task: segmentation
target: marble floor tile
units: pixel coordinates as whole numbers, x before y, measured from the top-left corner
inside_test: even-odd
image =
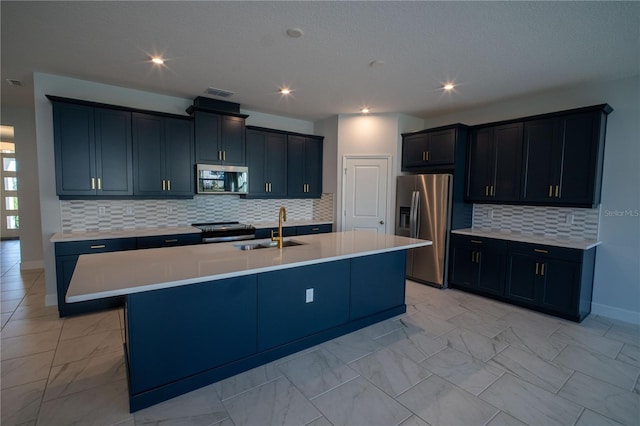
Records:
[[[46,379],[48,377],[55,351],[51,351],[10,359],[0,362],[1,379],[0,382],[3,389],[36,381]]]
[[[481,360],[485,362],[507,347],[507,344],[494,339],[491,339],[463,328],[456,328],[456,329],[438,338],[446,345],[461,352],[466,353],[477,359]]]
[[[399,425],[397,426],[431,426],[425,421],[419,417],[415,415],[413,415]]]
[[[625,343],[616,358],[618,360],[634,366],[636,367],[640,367],[640,346],[636,346],[628,343]]]
[[[303,425],[321,417],[321,413],[308,401],[296,387],[283,376],[223,401],[224,405],[232,420],[236,426],[251,425]]]
[[[415,362],[388,348],[385,348],[352,362],[349,365],[369,381],[392,397],[397,396],[429,376],[431,373]]]
[[[0,301],[0,313],[10,313],[14,312],[16,308],[20,305],[21,299],[17,299],[15,300],[4,300]]]
[[[471,312],[467,312],[449,319],[449,322],[459,327],[484,335],[485,337],[492,338],[499,334],[507,328],[507,324],[488,314],[482,314],[482,315]]]
[[[115,381],[126,379],[126,375],[124,355],[123,351],[117,351],[55,366],[51,369],[48,379],[47,388],[43,400],[46,401],[75,393],[102,386]]]
[[[564,327],[578,329],[582,331],[591,333],[599,336],[603,336],[612,326],[612,321],[604,317],[596,315],[590,314],[580,323],[578,323],[567,321],[564,323]]]
[[[301,391],[305,397],[312,398],[357,377],[358,373],[344,363],[331,353],[324,349],[319,349],[278,365],[278,369]]]
[[[112,425],[127,420],[133,416],[129,412],[128,394],[126,380],[122,380],[99,387],[91,389],[48,401],[42,403],[38,416],[37,424],[41,426],[80,425]]]
[[[561,326],[558,330],[553,333],[550,338],[551,341],[558,341],[570,345],[581,347],[590,351],[602,354],[607,356],[610,358],[616,358],[616,357],[623,345],[623,343],[615,340],[595,335],[592,333],[576,328]]]
[[[403,326],[398,321],[393,319],[389,319],[369,326],[359,331],[364,335],[372,339],[375,339],[385,335],[401,328]]]
[[[332,353],[345,363],[348,363],[367,355],[381,348],[381,345],[373,339],[357,331],[355,332],[324,343],[320,346]]]
[[[0,301],[13,300],[21,300],[26,294],[26,290],[22,289],[18,289],[16,290],[12,290],[0,291]]]
[[[4,327],[9,321],[12,315],[11,313],[6,313],[8,314],[0,314],[0,320],[1,326],[4,330]]]
[[[506,373],[480,394],[480,398],[486,401],[522,421],[532,425],[569,425],[575,423],[582,411],[582,407],[572,402],[559,398],[554,394]]]
[[[569,345],[555,358],[554,363],[583,373],[629,390],[633,390],[637,379],[640,372],[639,368],[607,357],[603,355],[588,351],[582,348]]]
[[[626,343],[629,343],[640,347],[640,325],[625,323],[614,321],[610,329],[605,333],[604,337],[610,338],[616,340]]]
[[[548,361],[552,360],[566,347],[566,343],[559,341],[553,341],[547,337],[525,329],[513,326],[508,328],[493,339],[511,346],[516,346],[522,349],[527,350]]]
[[[514,417],[502,411],[501,411],[485,426],[527,426],[526,424],[520,421]]]
[[[23,319],[36,318],[40,317],[58,315],[58,310],[57,306],[19,306],[14,312],[12,319]]]
[[[509,372],[515,376],[546,390],[555,393],[563,386],[573,372],[573,370],[556,365],[528,351],[519,348],[515,346],[509,346],[489,360],[487,364],[498,367]]]
[[[19,306],[22,307],[30,306],[31,307],[45,307],[46,305],[45,299],[47,295],[43,294],[31,294],[31,290],[22,300]]]
[[[634,393],[578,372],[575,372],[558,394],[560,397],[570,400],[602,415],[629,426],[638,425],[640,417],[640,395]]]
[[[463,294],[466,296],[462,299],[458,299],[460,306],[471,312],[481,316],[488,315],[497,318],[501,318],[509,313],[513,311],[513,307],[507,304],[469,294]]]
[[[211,386],[207,386],[139,411],[133,414],[136,426],[142,425],[207,426],[218,423],[229,416],[221,401],[218,399],[214,390]]]
[[[111,330],[118,330],[121,328],[118,314],[118,310],[111,310],[102,312],[75,316],[70,318],[65,318],[60,340],[66,340]]]
[[[11,337],[21,336],[36,333],[54,330],[61,330],[64,321],[56,316],[49,316],[47,317],[41,317],[30,319],[14,320],[10,320],[3,329],[1,338],[4,339]]]
[[[521,328],[527,331],[546,337],[550,336],[554,332],[563,324],[559,319],[522,308],[517,309],[500,318],[500,321],[505,322],[507,326]]]
[[[413,333],[416,330],[431,338],[436,338],[456,328],[456,326],[447,321],[433,317],[421,311],[420,311],[402,318],[400,321],[403,326],[410,329],[409,333]]]
[[[412,413],[400,404],[363,378],[359,377],[313,399],[313,403],[333,425],[368,425],[372,426],[379,425],[383,426],[396,425],[410,417]]]
[[[323,416],[319,418],[314,420],[309,423],[308,423],[304,426],[333,426],[332,423]]]
[[[282,376],[282,374],[273,363],[269,363],[228,378],[214,384],[214,388],[216,391],[220,400],[224,401],[241,393],[256,387]]]
[[[123,352],[123,345],[121,331],[118,329],[65,340],[59,342],[54,359],[53,365],[55,366],[111,352]]]
[[[45,388],[46,384],[46,380],[39,380],[41,381],[32,382],[6,389],[2,389],[1,397],[0,424],[7,426],[21,425],[27,422],[36,420]]]
[[[476,359],[469,355],[450,348],[447,348],[442,351],[426,359],[420,364],[431,372],[460,387],[470,393],[476,396],[499,378],[504,372],[503,370],[489,365]]]
[[[211,426],[235,426],[235,425],[231,418],[229,417],[227,417],[227,418]]]
[[[473,395],[455,386],[436,375],[432,375],[397,398],[398,401],[431,425],[450,425],[461,426],[486,424],[499,410]]]
[[[1,355],[0,357],[3,361],[9,359],[45,352],[53,350],[57,347],[60,331],[59,329],[8,338],[1,341],[2,344],[0,350]]]
[[[449,298],[445,301],[428,298],[427,300],[415,305],[418,310],[445,321],[469,311],[462,307],[456,301]]]
[[[575,425],[576,426],[621,426],[621,424],[607,417],[603,416],[588,409],[585,409]]]
[[[421,362],[426,356],[411,339],[404,329],[399,329],[395,331],[380,337],[375,341],[380,344],[380,345],[408,358],[417,363]],[[445,345],[440,344],[440,351]]]

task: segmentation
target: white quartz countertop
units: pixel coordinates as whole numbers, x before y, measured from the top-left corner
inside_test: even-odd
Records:
[[[67,303],[135,293],[283,269],[431,245],[431,241],[403,237],[366,231],[350,231],[300,236],[284,239],[304,243],[304,245],[282,248],[267,248],[243,251],[237,247],[242,244],[255,243],[269,240],[253,240],[249,242],[235,242],[184,246],[81,255],[76,266],[66,297]]]
[[[569,248],[587,250],[601,244],[601,240],[575,239],[559,237],[542,236],[505,231],[493,230],[486,230],[471,228],[450,231],[454,234],[498,239],[521,242]]]
[[[169,227],[147,228],[137,228],[109,231],[81,232],[57,233],[50,238],[50,242],[67,242],[91,240],[110,239],[138,237],[142,237],[168,235],[182,234],[201,233],[200,229],[190,226],[183,226],[181,227]]]

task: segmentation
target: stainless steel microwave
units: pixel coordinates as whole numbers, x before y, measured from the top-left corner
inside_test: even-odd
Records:
[[[196,192],[199,194],[247,194],[248,190],[248,168],[240,166],[226,166],[218,165],[198,164],[196,167]]]

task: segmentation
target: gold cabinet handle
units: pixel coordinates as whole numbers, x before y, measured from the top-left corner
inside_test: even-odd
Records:
[[[471,243],[480,244],[482,244],[482,241],[478,240],[470,240]]]
[[[480,262],[481,252],[476,252],[476,263],[479,263]]]
[[[98,249],[105,248],[106,246],[105,244],[102,244],[98,245],[93,245],[89,247],[92,249]]]
[[[166,181],[164,180],[162,180],[162,191],[165,191],[166,189]]]
[[[170,180],[167,180],[167,190],[170,191],[171,191],[171,184]]]
[[[558,198],[559,196],[559,185],[556,185],[555,188],[555,197]]]
[[[489,186],[485,186],[485,196],[489,196]]]
[[[472,251],[471,254],[471,259],[472,263],[475,263],[475,251]]]
[[[101,178],[97,178],[98,187],[96,188],[99,190],[101,190]]]
[[[544,276],[544,274],[545,264],[543,263],[541,263],[541,268],[540,275],[543,276]]]
[[[268,183],[265,183],[265,192],[268,192]]]
[[[553,185],[550,185],[549,188],[549,197],[552,197],[553,195]]]
[[[539,273],[539,264],[540,263],[536,262],[535,267],[535,274],[538,275]]]
[[[491,194],[491,196],[494,197],[495,195],[495,188],[492,184],[491,186],[491,190],[490,188]]]
[[[178,242],[178,239],[168,239],[163,242],[167,243],[173,243]]]
[[[540,249],[536,249],[538,248],[534,249],[534,251],[538,253],[542,253],[547,254],[548,252],[548,250]]]
[[[226,161],[226,151],[222,151],[222,160],[225,161]]]
[[[94,190],[95,190],[95,178],[91,178],[91,189]]]

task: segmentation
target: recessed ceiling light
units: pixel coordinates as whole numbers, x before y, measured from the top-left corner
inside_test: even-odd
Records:
[[[443,88],[445,91],[449,91],[451,90],[455,87],[453,83],[446,83],[443,87]]]
[[[157,65],[163,65],[164,63],[164,59],[156,56],[157,57],[152,57],[150,58],[151,62]]]
[[[294,38],[299,38],[305,33],[299,28],[290,28],[286,30],[286,33],[289,37]]]
[[[281,88],[280,93],[283,95],[288,95],[292,92],[291,91],[289,88],[283,87],[285,88]]]
[[[366,114],[368,114],[370,112],[369,108],[365,107],[364,106],[361,110],[361,113]]]

